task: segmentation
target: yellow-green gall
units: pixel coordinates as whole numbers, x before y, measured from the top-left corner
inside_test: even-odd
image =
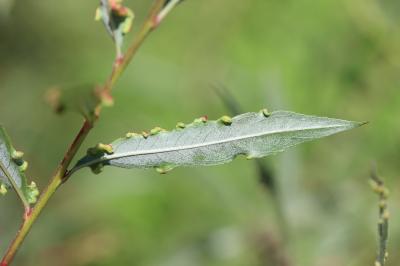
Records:
[[[27,170],[28,166],[28,162],[24,161],[23,162],[19,167],[19,169],[21,172],[25,172]]]
[[[187,126],[182,122],[178,122],[176,126],[177,129],[183,129]]]
[[[95,14],[95,21],[98,21],[102,19],[102,13],[100,8],[97,8]]]
[[[207,116],[203,116],[199,118],[198,118],[193,121],[193,123],[197,124],[202,123],[206,123],[208,121],[208,117]]]
[[[14,150],[13,151],[11,155],[12,159],[17,160],[22,159],[22,158],[24,154],[23,152]]]
[[[260,112],[266,117],[270,117],[271,115],[271,113],[267,110],[269,109],[264,108],[266,109],[262,109]]]
[[[388,220],[390,218],[390,214],[388,210],[385,210],[383,214],[383,218],[384,220]]]
[[[225,125],[231,125],[232,123],[233,122],[231,117],[227,116],[223,116],[218,120],[221,122]]]
[[[0,195],[5,195],[7,193],[7,189],[5,185],[3,184],[1,184],[0,187]]]
[[[112,154],[113,153],[113,149],[111,145],[107,144],[99,143],[96,147],[98,150],[108,154]]]
[[[389,197],[390,192],[388,191],[390,190],[385,187],[384,188],[383,186],[382,191],[383,196],[385,199]]]
[[[164,166],[160,166],[155,168],[157,172],[161,174],[165,174],[172,170],[173,170],[174,167],[170,165],[162,165]]]
[[[126,134],[126,138],[131,138],[141,136],[141,135],[134,132],[129,132]]]
[[[28,187],[29,190],[28,195],[28,201],[31,205],[32,204],[36,203],[37,199],[37,198],[39,195],[40,194],[38,189],[36,183],[32,181]]]
[[[156,127],[154,128],[150,131],[150,135],[156,135],[162,132],[166,132],[166,130],[160,127]]]
[[[149,137],[149,133],[144,131],[143,131],[141,135],[142,135],[143,138],[147,139]]]

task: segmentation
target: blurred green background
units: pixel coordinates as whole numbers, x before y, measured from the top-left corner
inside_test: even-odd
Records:
[[[215,266],[299,265],[304,266],[373,265],[376,252],[377,197],[371,191],[367,183],[372,160],[376,162],[391,191],[390,265],[398,265],[400,261],[399,181],[400,169],[400,2],[395,0],[217,0],[186,0],[147,41],[116,87],[114,94],[115,107],[107,108],[81,151],[99,142],[109,142],[129,131],[150,129],[155,126],[171,128],[179,121],[188,122],[204,114],[213,119],[229,112],[212,90],[212,84],[223,84],[235,95],[246,111],[256,111],[264,107],[360,121],[369,120],[370,124],[358,129],[297,147],[263,161],[272,168],[277,179],[286,228],[275,211],[275,201],[260,185],[254,164],[241,158],[227,165],[204,168],[180,168],[164,176],[150,170],[128,170],[108,168],[100,175],[93,175],[86,169],[78,173],[60,189],[40,218],[17,256],[15,265],[66,265]],[[110,71],[114,55],[114,48],[101,23],[96,23],[93,18],[98,1],[0,0],[0,121],[7,129],[16,147],[24,151],[30,164],[28,174],[42,190],[82,122],[77,114],[55,115],[44,102],[43,95],[49,87],[56,85],[104,82]],[[18,228],[22,211],[14,193],[9,193],[0,203],[0,252],[4,251]],[[125,0],[136,13],[135,31],[146,15],[151,1]]]

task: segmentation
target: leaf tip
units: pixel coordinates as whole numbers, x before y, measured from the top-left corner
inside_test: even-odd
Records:
[[[356,121],[355,121],[348,122],[351,124],[346,128],[351,129],[357,128],[368,124],[371,122],[367,121],[358,122]]]

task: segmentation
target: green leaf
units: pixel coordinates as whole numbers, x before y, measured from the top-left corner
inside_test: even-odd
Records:
[[[61,114],[67,111],[74,111],[79,113],[85,118],[89,121],[93,121],[97,116],[97,109],[99,105],[109,106],[113,104],[113,100],[111,96],[100,88],[92,84],[85,84],[77,86],[71,86],[62,88],[60,87],[56,87],[49,89],[46,93],[45,97],[46,101],[56,113]]]
[[[124,37],[131,29],[134,18],[134,14],[132,10],[122,5],[122,0],[101,0],[99,6],[96,11],[96,20],[102,20],[108,32],[112,38],[115,44],[117,53],[117,58],[122,58],[122,48]]]
[[[119,139],[110,144],[108,149],[100,148],[93,150],[80,160],[70,173],[87,166],[98,172],[103,165],[108,165],[126,168],[156,168],[160,173],[164,173],[178,166],[204,166],[221,164],[231,162],[237,155],[245,155],[248,159],[262,157],[284,151],[286,149],[297,144],[323,137],[360,126],[362,123],[320,117],[310,116],[284,111],[277,111],[270,114],[263,111],[257,113],[246,113],[230,119],[224,117],[216,121],[207,121],[204,117],[196,120],[191,124],[185,126],[181,123],[177,124],[177,129],[170,132],[159,129],[152,134],[139,135],[129,132],[125,138]]]
[[[23,203],[25,208],[29,208],[29,205],[35,203],[37,199],[39,192],[34,181],[28,186],[27,181],[24,171],[25,172],[27,168],[27,162],[22,159],[23,153],[15,150],[12,145],[10,139],[7,134],[4,128],[0,125],[0,193],[5,194],[9,188],[13,188],[16,192]]]

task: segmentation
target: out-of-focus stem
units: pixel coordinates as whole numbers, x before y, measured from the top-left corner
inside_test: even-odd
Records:
[[[375,266],[384,266],[386,262],[388,256],[387,247],[389,231],[389,219],[390,215],[388,209],[387,198],[388,200],[389,190],[385,186],[383,180],[377,175],[376,170],[373,170],[370,177],[371,181],[371,185],[374,191],[379,197],[379,211],[378,234],[379,239],[378,246],[378,250],[376,259]]]

